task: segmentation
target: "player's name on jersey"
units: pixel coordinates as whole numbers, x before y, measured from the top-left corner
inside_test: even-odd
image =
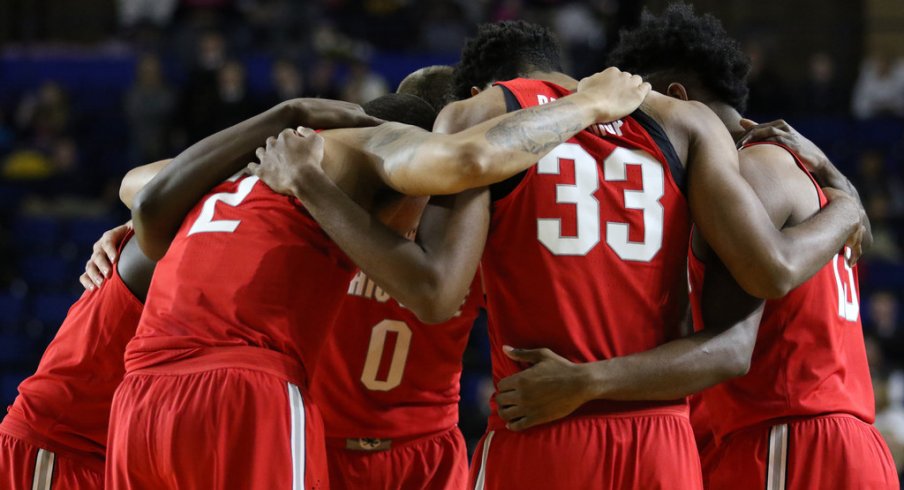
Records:
[[[624,124],[623,120],[617,120],[609,123],[602,123],[594,125],[589,128],[596,135],[601,137],[606,133],[618,136],[624,136],[620,128]],[[557,98],[539,94],[537,96],[539,106],[550,102],[554,102]]]

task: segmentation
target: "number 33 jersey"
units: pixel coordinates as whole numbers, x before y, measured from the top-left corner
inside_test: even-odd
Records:
[[[144,312],[135,337],[127,347],[126,358],[127,368],[147,367],[191,357],[208,347],[253,346],[278,352],[299,359],[309,377],[355,268],[295,199],[275,193],[256,177],[235,177],[213,189],[188,214],[164,258],[158,263],[149,291]]]
[[[478,280],[474,281],[467,297],[456,315],[443,324],[428,325],[420,322],[412,312],[394,300],[363,273],[359,272],[351,281],[334,328],[320,358],[311,388],[312,395],[320,405],[327,436],[332,438],[406,438],[422,436],[448,430],[458,423],[459,384],[462,367],[462,358],[472,326],[483,303],[483,291]]]
[[[589,362],[645,351],[680,336],[680,325],[688,303],[685,270],[690,214],[682,189],[685,171],[663,131],[651,118],[639,112],[620,120],[587,128],[540,159],[504,197],[494,196],[490,230],[483,261],[495,381],[527,368],[506,357],[502,345],[524,348],[548,348],[574,362]],[[571,93],[558,85],[538,80],[517,79],[502,83],[509,110],[543,104]],[[626,403],[595,401],[579,409],[577,413],[623,411],[658,405],[647,403]],[[502,425],[494,407],[490,423],[495,429]],[[684,404],[684,400],[660,404]]]

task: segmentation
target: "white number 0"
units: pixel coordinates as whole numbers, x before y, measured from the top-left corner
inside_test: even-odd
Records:
[[[370,390],[379,391],[388,391],[400,385],[402,378],[410,347],[412,332],[408,325],[401,321],[391,320],[383,320],[373,327],[366,359],[361,378],[362,383]],[[390,366],[385,380],[376,379],[383,355],[388,332],[396,332],[397,338],[391,360]]]
[[[251,176],[243,180],[234,192],[228,192],[218,193],[211,196],[204,202],[201,212],[189,231],[187,236],[197,233],[214,232],[224,232],[231,233],[235,231],[239,225],[240,220],[213,220],[217,202],[222,202],[227,205],[235,207],[242,203],[252,190],[254,186],[259,180],[257,176]],[[232,181],[237,180],[241,174],[237,174],[228,180]]]
[[[561,160],[572,160],[574,165],[575,185],[557,184],[556,189],[556,202],[577,205],[577,236],[561,236],[561,219],[538,218],[538,240],[554,255],[585,255],[599,243],[601,223],[599,202],[593,194],[600,188],[596,161],[586,150],[574,143],[564,143],[539,160],[537,166],[537,174],[559,174]],[[606,223],[606,242],[621,259],[631,261],[650,261],[662,247],[664,209],[659,200],[664,196],[664,173],[661,164],[643,151],[618,147],[603,161],[603,177],[607,182],[626,181],[628,165],[639,165],[641,170],[642,190],[624,190],[624,208],[643,211],[644,239],[640,242],[629,241],[628,223],[610,222]]]

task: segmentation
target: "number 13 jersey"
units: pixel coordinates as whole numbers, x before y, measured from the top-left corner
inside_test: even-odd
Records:
[[[520,181],[503,197],[495,195],[489,235],[483,258],[494,382],[528,367],[509,359],[502,351],[503,344],[524,349],[546,347],[574,362],[596,361],[649,350],[680,336],[680,325],[687,307],[686,263],[689,211],[682,189],[685,171],[661,127],[640,111],[621,120],[588,128],[554,149],[520,177]],[[535,80],[517,79],[497,84],[506,92],[508,110],[539,105],[570,94],[568,90],[552,83]],[[627,402],[595,401],[580,407],[576,413],[609,413],[686,403],[683,399],[671,402]],[[498,429],[504,425],[493,406],[490,428]]]

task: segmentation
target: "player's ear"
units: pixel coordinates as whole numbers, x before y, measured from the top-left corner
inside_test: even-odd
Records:
[[[669,84],[666,93],[669,96],[680,99],[685,101],[689,100],[686,88],[680,83],[674,82]]]
[[[470,90],[471,95],[472,97],[477,95],[482,91],[476,86],[472,86]]]

